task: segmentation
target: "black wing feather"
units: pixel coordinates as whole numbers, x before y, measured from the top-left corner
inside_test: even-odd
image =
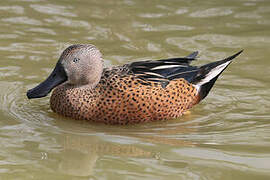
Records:
[[[184,78],[182,77],[188,78],[188,75],[186,75],[185,71],[190,71],[198,68],[189,65],[195,59],[198,54],[198,52],[196,51],[185,57],[179,58],[175,58],[156,60],[148,60],[144,61],[134,62],[128,65],[128,68],[135,74],[139,77],[143,79],[146,79],[150,81],[156,81],[163,82],[179,78]]]
[[[198,51],[194,52],[187,56],[183,58],[176,58],[166,59],[151,61],[143,61],[131,63],[126,65],[131,72],[135,74],[140,78],[144,79],[148,81],[160,82],[164,89],[171,80],[183,78],[189,82],[196,85],[200,85],[200,100],[206,97],[212,87],[219,76],[226,68],[234,58],[240,54],[244,50],[242,50],[237,53],[225,59],[207,64],[199,67],[195,66],[190,66],[190,62],[194,60],[198,54]]]

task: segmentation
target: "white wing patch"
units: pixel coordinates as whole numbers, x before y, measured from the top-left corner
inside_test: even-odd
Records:
[[[157,73],[149,72],[144,72],[144,74],[149,75],[151,75],[163,78],[165,77]]]
[[[218,66],[214,68],[207,74],[206,74],[205,78],[200,80],[199,82],[194,85],[194,86],[197,90],[198,93],[200,88],[203,84],[204,84],[208,82],[214,78],[222,72],[231,62],[232,61],[229,61],[225,63]]]
[[[179,65],[160,65],[162,66],[158,66],[150,69],[152,70],[165,69],[177,67],[185,67],[187,66]]]

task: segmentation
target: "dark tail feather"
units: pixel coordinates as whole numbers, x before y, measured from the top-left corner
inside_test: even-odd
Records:
[[[195,59],[198,54],[198,51],[196,51],[192,53],[185,57],[188,58]]]
[[[200,101],[201,100],[203,100],[209,93],[211,89],[215,83],[218,78],[219,75],[209,81],[208,83],[201,85],[199,92]]]
[[[236,57],[244,50],[242,50],[237,53],[223,60],[222,60],[204,65],[199,68],[199,71],[195,78],[193,79],[193,83],[199,90],[199,94],[200,100],[204,99],[208,94],[221,73],[225,70],[235,57]]]

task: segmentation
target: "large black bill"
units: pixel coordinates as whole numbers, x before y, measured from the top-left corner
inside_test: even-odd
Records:
[[[44,81],[34,88],[27,91],[27,96],[29,99],[36,98],[40,98],[46,96],[53,88],[66,81],[67,81],[67,76],[64,69],[60,63],[57,63],[53,71],[45,81]]]

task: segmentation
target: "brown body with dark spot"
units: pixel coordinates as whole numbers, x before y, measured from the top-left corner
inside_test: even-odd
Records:
[[[101,122],[107,124],[121,124],[121,125],[162,120],[179,117],[180,116],[194,105],[198,103],[198,93],[194,87],[184,79],[173,80],[163,89],[160,84],[155,82],[145,82],[142,80],[138,79],[132,75],[127,75],[113,74],[107,78],[102,76],[100,83],[92,90],[86,87],[75,88],[64,84],[59,86],[53,91],[50,102],[52,110],[67,117],[71,117],[75,119],[83,119],[96,122]]]
[[[231,61],[243,51],[241,51],[225,59],[207,64],[199,67],[189,65],[194,60],[199,52],[195,52],[183,58],[175,58],[134,62],[110,68],[103,68],[103,62],[102,55],[98,49],[94,46],[89,44],[77,44],[69,47],[62,53],[54,69],[47,79],[34,88],[27,92],[28,99],[45,97],[54,88],[50,101],[51,109],[55,112],[68,117],[96,122],[101,122],[107,124],[121,124],[121,125],[162,120],[179,117],[186,111],[205,98],[213,86],[219,76],[231,62]]]

